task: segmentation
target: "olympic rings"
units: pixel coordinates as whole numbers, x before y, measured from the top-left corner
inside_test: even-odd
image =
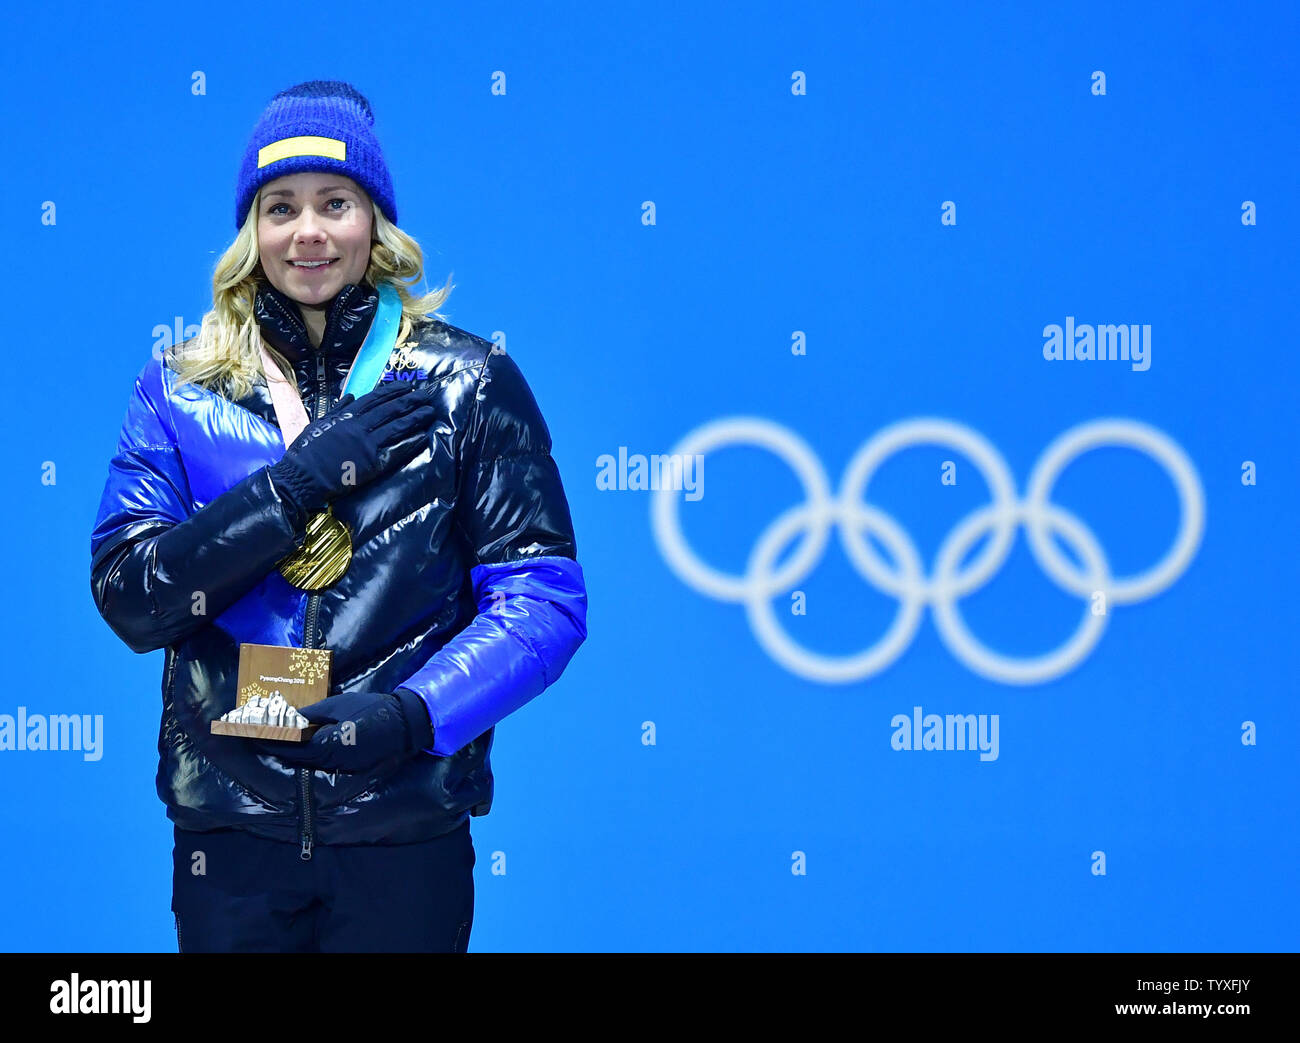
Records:
[[[1055,679],[1078,665],[1098,642],[1109,618],[1109,606],[1146,600],[1167,588],[1185,571],[1200,545],[1205,519],[1204,493],[1193,462],[1175,442],[1153,426],[1125,418],[1105,417],[1070,428],[1049,445],[1031,473],[1024,500],[1019,499],[1007,462],[979,433],[953,420],[920,417],[888,425],[860,448],[846,468],[839,495],[834,497],[817,455],[799,435],[774,422],[755,417],[731,417],[705,424],[682,439],[672,452],[684,459],[722,447],[750,444],[768,450],[789,464],[803,487],[805,502],[776,517],[758,538],[742,575],[726,574],[701,561],[686,542],[680,526],[678,490],[662,486],[652,493],[652,533],[669,567],[689,586],[716,599],[744,604],[755,638],[774,659],[799,676],[825,683],[850,683],[870,677],[893,664],[911,642],[926,604],[932,606],[937,630],[949,650],[976,674],[1007,684],[1035,684]],[[1098,540],[1081,519],[1047,500],[1058,477],[1073,460],[1092,449],[1109,443],[1145,451],[1170,474],[1180,499],[1181,520],[1171,548],[1157,564],[1135,576],[1114,578]],[[985,583],[1005,563],[1019,526],[1025,526],[1030,550],[1047,575],[1066,590],[1085,599],[1082,619],[1074,634],[1053,652],[1027,659],[1004,656],[987,648],[965,627],[956,602]],[[973,461],[992,493],[992,503],[971,513],[952,530],[938,551],[933,575],[926,576],[917,547],[896,520],[862,500],[871,478],[889,455],[920,444],[949,445]],[[806,578],[824,550],[832,527],[837,527],[846,554],[867,581],[900,600],[899,610],[887,633],[869,648],[848,656],[825,655],[804,649],[779,626],[771,599]],[[781,549],[800,532],[804,541],[783,568],[773,568]],[[987,531],[992,536],[979,556],[959,572],[964,555]],[[1080,572],[1054,545],[1053,532],[1072,547],[1083,567]],[[897,567],[885,563],[864,534],[873,533],[891,552]],[[1095,615],[1087,601],[1103,594],[1108,611]]]

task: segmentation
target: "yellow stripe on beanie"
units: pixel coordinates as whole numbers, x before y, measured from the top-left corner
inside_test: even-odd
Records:
[[[346,161],[346,143],[342,140],[319,136],[296,136],[279,140],[259,149],[257,163],[258,169],[283,159],[300,156],[318,156]]]

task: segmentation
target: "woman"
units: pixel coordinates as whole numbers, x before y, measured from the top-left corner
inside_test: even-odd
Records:
[[[236,237],[214,273],[214,303],[197,336],[148,361],[138,374],[91,537],[93,597],[103,618],[135,653],[165,648],[157,789],[175,829],[173,903],[180,951],[466,951],[473,915],[471,815],[487,814],[494,796],[489,757],[494,725],[556,680],[586,636],[586,593],[568,507],[543,417],[518,367],[507,353],[436,315],[451,286],[417,298],[405,289],[423,277],[419,245],[398,229],[393,190],[366,99],[343,81],[310,81],[275,95],[251,134],[236,188]],[[302,744],[211,734],[210,723],[235,706],[240,645],[331,649],[328,697],[300,710],[319,730]]]

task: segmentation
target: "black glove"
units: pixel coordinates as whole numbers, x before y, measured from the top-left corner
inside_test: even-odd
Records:
[[[263,752],[274,756],[287,764],[330,771],[353,773],[366,771],[391,758],[408,756],[433,745],[433,729],[426,705],[418,693],[400,687],[396,693],[362,692],[333,696],[299,709],[299,713],[314,723],[326,723],[308,740],[301,744],[275,740],[250,740]]]
[[[350,392],[329,413],[308,425],[295,441],[287,447],[284,457],[268,469],[277,491],[287,503],[299,529],[305,527],[306,518],[325,507],[328,502],[406,464],[422,450],[428,441],[420,436],[431,426],[436,409],[426,394],[415,391],[414,382],[391,381],[356,400]],[[345,464],[352,464],[351,480],[345,484]]]

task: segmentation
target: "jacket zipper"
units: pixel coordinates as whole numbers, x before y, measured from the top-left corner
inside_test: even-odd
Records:
[[[316,358],[317,390],[313,412],[316,420],[324,414],[329,399],[323,346],[340,309],[352,295],[341,292],[328,316],[321,345],[313,348]],[[312,769],[300,768],[299,773],[303,807],[300,859],[306,861],[311,859],[314,840],[311,789]],[[304,623],[303,648],[315,648],[315,633],[321,595],[313,594],[309,596]],[[273,295],[266,298],[310,343],[310,335],[302,319],[283,306]]]
[[[300,859],[305,861],[311,859],[313,842],[313,812],[310,787],[312,770],[308,768],[299,768],[303,800],[303,825],[302,829]],[[316,373],[318,384],[313,419],[318,419],[323,415],[328,398],[325,363],[323,353],[317,348],[316,361]],[[316,626],[321,595],[310,594],[304,621],[304,648],[315,648]]]

